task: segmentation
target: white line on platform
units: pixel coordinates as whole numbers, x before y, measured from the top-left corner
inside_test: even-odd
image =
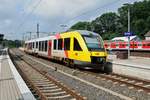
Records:
[[[12,62],[9,56],[10,55],[5,56],[8,58],[8,62],[13,75],[16,81],[20,91],[22,95],[24,100],[35,100],[35,99],[33,95],[29,89],[20,75]]]
[[[111,90],[97,85],[82,79],[72,75],[64,72],[60,70],[56,70],[59,72],[65,75],[80,81],[87,84],[99,89],[109,93],[116,96],[122,98],[120,99],[131,100],[133,99],[131,98],[118,93]],[[46,64],[36,60],[30,57],[25,55],[27,57],[35,61],[36,62],[37,62],[52,69],[56,69],[55,68]]]
[[[137,65],[133,64],[127,64],[126,62],[126,64],[118,62],[113,61],[112,63],[115,65],[120,65],[128,67],[137,68],[139,69],[150,70],[149,66],[144,65],[146,66],[142,65],[135,64]]]

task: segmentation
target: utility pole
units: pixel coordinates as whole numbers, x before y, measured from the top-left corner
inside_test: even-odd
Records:
[[[39,23],[37,23],[37,38],[39,38]]]

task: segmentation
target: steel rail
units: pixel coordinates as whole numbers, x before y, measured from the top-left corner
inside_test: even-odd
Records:
[[[47,72],[43,72],[39,70],[31,64],[26,61],[19,56],[11,55],[17,57],[18,58],[29,66],[31,67],[46,78],[51,81],[59,87],[63,89],[62,90],[66,91],[66,93],[71,95],[72,97],[77,99],[78,100],[85,100],[86,98],[81,96],[81,95],[70,89],[66,86],[65,86],[52,77],[47,74]],[[34,83],[29,77],[28,79],[28,75],[25,74],[27,73],[25,73],[23,68],[18,67],[18,68],[22,75],[25,80],[29,83],[31,87],[35,90],[42,100],[47,100],[47,98],[42,92],[38,87],[37,89],[37,87]],[[17,65],[16,62],[15,65]]]

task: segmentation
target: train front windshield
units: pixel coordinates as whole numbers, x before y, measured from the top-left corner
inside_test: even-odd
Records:
[[[88,48],[90,51],[95,49],[96,50],[100,50],[104,49],[103,42],[103,40],[98,36],[83,36],[84,39],[86,43]]]

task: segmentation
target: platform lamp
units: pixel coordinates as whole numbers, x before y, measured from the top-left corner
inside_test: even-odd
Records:
[[[130,5],[131,4],[127,3],[123,5],[128,7],[128,32],[130,32]],[[130,56],[130,36],[128,36],[128,59]]]

